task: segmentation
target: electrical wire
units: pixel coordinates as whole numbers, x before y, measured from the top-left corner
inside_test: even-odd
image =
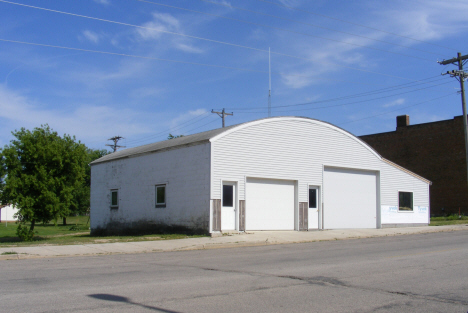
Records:
[[[171,62],[185,64],[203,66],[218,68],[228,69],[235,70],[252,72],[261,73],[268,73],[268,71],[263,71],[251,69],[231,67],[226,66],[209,64],[184,61],[152,57],[127,54],[110,52],[96,50],[77,48],[62,46],[53,45],[21,41],[5,39],[0,38],[0,41],[6,42],[37,46],[70,50],[85,52],[103,54],[118,56],[137,58],[144,59]],[[299,76],[297,75],[280,73],[276,73],[281,75],[290,76]],[[302,77],[307,77],[306,75]]]
[[[383,40],[373,38],[348,32],[342,31],[335,29],[313,24],[298,21],[291,19],[286,18],[265,13],[247,9],[233,6],[227,3],[215,2],[207,0],[198,0],[200,1],[216,5],[223,6],[233,9],[239,10],[256,14],[274,18],[283,20],[295,23],[309,26],[323,29],[331,31],[345,34],[362,38],[368,39],[374,41],[405,48],[427,53],[436,55],[443,56],[442,54],[416,48],[409,46],[398,44]],[[135,0],[144,2],[155,3],[146,0]],[[227,17],[219,16],[220,17],[228,19],[232,19]],[[206,14],[210,14],[201,12],[199,13]],[[213,14],[209,15],[217,16]],[[196,10],[192,12],[197,12]],[[160,5],[167,6],[162,4]]]
[[[371,101],[384,99],[388,98],[405,94],[412,93],[418,91],[425,90],[431,88],[433,88],[433,86],[429,86],[431,87],[427,87],[409,91],[401,93],[384,96],[370,99],[363,100],[342,104],[330,105],[326,106],[318,107],[304,109],[286,110],[281,110],[276,112],[285,112],[304,111],[308,110],[325,109],[335,107],[344,106],[354,104],[362,103]],[[439,85],[443,85],[451,83],[451,81],[447,82]],[[305,105],[303,104],[300,104],[296,105],[292,105],[293,106]],[[291,107],[291,105],[290,106],[279,106],[282,107]]]
[[[234,70],[251,72],[264,74],[268,74],[268,71],[264,71],[244,68],[240,68],[218,65],[192,62],[176,60],[159,58],[127,54],[118,53],[96,50],[78,48],[45,44],[28,42],[13,40],[4,39],[0,38],[0,41],[11,43],[21,44],[44,47],[84,52],[101,54],[135,58],[175,63],[191,65],[202,66]],[[311,76],[295,74],[290,74],[282,72],[278,72],[272,71],[271,74],[274,75],[279,75],[289,77],[296,77],[311,78]],[[354,81],[339,80],[333,79],[333,82],[343,82],[355,84],[370,85],[377,85],[362,82]],[[321,81],[325,81],[322,78]]]
[[[174,128],[170,128],[160,132],[148,136],[133,140],[129,140],[126,142],[133,144],[140,142],[147,141],[157,137],[161,135],[162,134],[169,134],[170,132],[177,131],[186,127],[192,125],[201,121],[211,116],[211,112],[206,112],[202,114],[195,117],[184,122],[179,124],[178,126]],[[198,121],[193,121],[196,120]]]
[[[314,104],[330,102],[338,101],[367,96],[382,93],[394,91],[402,89],[411,88],[421,85],[428,84],[428,83],[437,81],[444,80],[444,78],[440,78],[427,82],[423,82],[426,80],[432,79],[440,76],[435,76],[417,81],[420,83],[416,84],[415,82],[397,85],[375,90],[370,91],[362,93],[355,94],[334,98],[315,101],[297,104],[278,106],[272,108],[287,107],[298,106]],[[256,107],[252,108],[225,108],[231,110],[248,110],[263,109],[263,107]],[[436,87],[441,84],[431,85],[428,87]],[[414,84],[410,86],[410,84]]]
[[[270,50],[262,49],[236,44],[215,40],[201,37],[188,35],[176,32],[172,32],[159,29],[126,23],[120,22],[77,14],[61,11],[44,8],[40,7],[21,4],[4,0],[0,0],[0,2],[22,6],[57,13],[78,17],[84,18],[121,25],[139,28],[152,30],[173,35],[176,35],[188,38],[206,41],[209,42],[226,45],[245,49],[262,52],[270,52]],[[412,80],[410,79],[393,75],[382,73],[372,71],[343,65],[337,66],[340,67],[363,72],[373,74],[394,78],[406,80]],[[274,54],[286,57],[304,60],[309,61],[314,61],[314,59],[303,57],[291,55],[283,53],[275,52],[271,52],[271,54]],[[85,49],[80,51],[86,51]]]
[[[434,60],[420,57],[392,51],[372,47],[329,38],[321,36],[314,35],[306,33],[294,31],[283,28],[248,21],[234,18],[227,17],[210,13],[203,12],[169,5],[154,2],[146,0],[134,0],[137,1],[157,5],[190,12],[207,15],[248,24],[269,28],[291,33],[331,41],[359,47],[399,55],[422,60],[430,62],[434,62]],[[358,35],[350,34],[352,33],[342,32],[344,33],[373,40],[375,40],[368,37]],[[429,52],[429,53],[441,56],[444,56],[437,53]],[[318,27],[323,28],[315,25],[309,25],[311,26]],[[416,49],[415,50],[423,51],[424,50]],[[403,46],[404,47],[412,49],[409,47]],[[342,31],[332,30],[335,31],[340,32]],[[403,45],[399,45],[395,44],[397,46],[401,46]]]
[[[389,111],[385,111],[385,112],[370,116],[369,116],[359,119],[338,124],[337,125],[339,126],[352,123],[363,120],[368,119],[379,116],[388,114],[394,112],[399,111],[405,109],[423,104],[430,102],[447,97],[448,96],[456,94],[456,91],[455,93],[451,92],[453,93],[446,94],[440,97],[435,98],[421,102],[407,106],[398,108],[398,109],[393,110]]]
[[[189,130],[187,133],[191,133],[192,131],[203,127],[213,123],[219,120],[216,120],[218,119],[211,121],[195,128]],[[141,140],[134,140],[130,146],[128,146],[129,148],[133,147],[140,146],[140,144],[134,144],[136,143],[140,141]],[[154,135],[153,137],[154,139],[158,138],[157,135]],[[160,135],[159,138],[162,138]],[[210,114],[208,117],[211,116]],[[147,141],[149,140],[144,140]]]
[[[266,0],[256,0],[262,2],[267,3],[281,7],[305,13],[312,15],[324,17],[325,18],[334,20],[361,27],[377,31],[384,33],[411,40],[443,48],[454,51],[458,51],[459,50],[448,47],[421,40],[407,36],[402,35],[395,33],[379,29],[361,24],[352,22],[345,20],[329,16],[322,14],[312,12],[281,4]],[[202,0],[200,1],[206,1]]]
[[[435,87],[430,85],[429,87],[421,88],[401,93],[394,94],[385,96],[362,100],[340,104],[333,105],[329,105],[317,107],[301,109],[281,110],[274,112],[286,112],[307,111],[321,109],[326,109],[354,104],[364,103],[366,102],[388,98],[397,96],[410,93],[427,89]],[[331,100],[325,100],[323,101],[317,101],[305,103],[277,106],[271,108],[273,109],[278,108],[282,108],[302,106],[333,101]],[[238,112],[238,114],[265,113],[263,112]],[[444,85],[452,82],[450,81],[445,83],[437,85],[436,86]],[[260,108],[263,109],[265,108]]]

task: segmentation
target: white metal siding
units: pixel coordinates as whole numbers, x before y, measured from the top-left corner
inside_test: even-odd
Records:
[[[294,180],[298,181],[298,202],[308,202],[308,185],[322,186],[323,165],[369,170],[380,171],[380,201],[382,205],[398,205],[398,190],[414,188],[414,204],[420,206],[428,206],[428,192],[427,183],[399,169],[384,162],[363,142],[346,132],[332,125],[323,122],[303,118],[283,117],[256,121],[238,128],[234,128],[216,138],[212,139],[211,194],[212,199],[221,199],[220,180],[238,181],[239,200],[245,200],[245,177],[259,177],[277,179]]]
[[[202,227],[208,230],[210,201],[209,194],[210,160],[210,143],[171,150],[97,164],[91,167],[92,174],[91,185],[91,228],[103,227],[112,222],[120,222],[128,224],[134,222],[153,222],[180,225],[190,227]],[[166,184],[166,208],[155,208],[155,185]],[[115,210],[110,210],[110,189],[119,189],[119,208]]]
[[[213,162],[212,166],[213,176],[212,182],[216,182],[226,177],[240,181],[239,190],[239,199],[244,200],[244,177],[259,177],[279,179],[299,180],[298,202],[308,202],[308,184],[322,186],[322,164],[338,164],[343,167],[362,168],[379,168],[381,160],[373,154],[360,142],[341,131],[322,122],[310,120],[293,119],[287,120],[273,120],[261,124],[257,124],[237,130],[217,140],[212,143]],[[212,188],[212,198],[220,198],[219,184],[213,183]]]
[[[294,230],[295,188],[295,182],[293,181],[248,178],[246,189],[247,196],[246,207],[246,230]]]
[[[325,168],[324,173],[324,200],[326,204],[323,212],[325,229],[356,228],[377,228],[377,175],[375,172],[354,170],[337,168]]]

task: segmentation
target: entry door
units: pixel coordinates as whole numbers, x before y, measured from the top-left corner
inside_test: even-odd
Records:
[[[236,188],[235,183],[231,183],[223,182],[222,197],[221,220],[221,231],[230,230],[236,230]]]
[[[320,202],[319,197],[319,188],[317,187],[310,186],[309,189],[308,215],[309,227],[309,229],[318,229],[319,227],[319,206]]]

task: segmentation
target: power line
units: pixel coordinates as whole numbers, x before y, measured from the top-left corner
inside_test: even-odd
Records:
[[[388,98],[401,95],[410,93],[431,88],[436,86],[431,86],[427,87],[400,93],[394,94],[375,98],[362,100],[340,104],[317,107],[301,109],[285,110],[275,111],[278,112],[286,112],[305,111],[321,109],[325,109],[342,106],[367,102],[377,100]],[[322,101],[319,101],[304,103],[288,105],[278,106],[272,108],[282,108],[298,106],[302,106],[333,101],[331,100],[326,100]],[[248,114],[253,113],[265,113],[263,112],[238,112],[240,113],[244,113]],[[450,83],[451,82],[447,82],[442,84],[436,85],[438,86]]]
[[[268,71],[254,70],[256,69],[239,68],[226,66],[210,64],[184,61],[169,59],[160,58],[144,56],[127,54],[96,50],[78,48],[45,44],[13,40],[5,39],[0,38],[0,41],[12,43],[28,45],[44,47],[60,49],[76,51],[116,56],[136,58],[143,59],[183,64],[201,66],[234,70],[251,72],[264,74],[268,74]],[[271,74],[284,76],[291,77],[296,77],[311,78],[312,76],[294,74],[290,74],[282,72],[276,72],[272,71]],[[374,85],[356,81],[334,80],[332,82],[343,82],[357,84],[370,85]],[[403,78],[402,79],[410,80],[412,79]]]
[[[199,122],[211,116],[209,111],[195,117],[184,122],[179,124],[177,127],[168,129],[149,136],[143,137],[138,139],[127,141],[127,143],[130,143],[135,144],[135,143],[147,141],[157,137],[162,134],[166,134],[172,131],[177,131],[184,128],[188,126]],[[202,117],[201,119],[199,118]],[[196,120],[198,121],[193,121]]]
[[[202,63],[175,60],[144,56],[135,55],[94,50],[62,46],[53,45],[21,41],[4,39],[0,38],[0,41],[14,43],[29,45],[45,47],[62,49],[93,53],[104,54],[118,56],[137,58],[144,59],[177,63],[193,65],[204,66],[218,68],[228,69],[235,70],[252,72],[261,73],[268,73],[268,71],[263,71],[251,69],[231,67],[225,66]],[[299,76],[297,75],[290,75],[283,73],[274,73],[287,76]],[[306,75],[302,77],[307,77]]]
[[[294,7],[281,4],[265,0],[256,0],[263,2],[289,9],[305,13],[330,19],[338,21],[357,26],[377,31],[392,35],[403,38],[408,39],[443,48],[451,50],[456,51],[456,49],[432,43],[407,36],[402,35],[395,33],[379,29],[361,24],[352,22],[345,20],[321,14],[300,9]],[[205,0],[200,0],[203,1]]]
[[[370,116],[365,117],[360,119],[357,119],[352,121],[336,124],[339,125],[339,126],[360,121],[387,114],[405,109],[423,104],[430,102],[447,97],[447,96],[456,94],[456,91],[455,93],[451,92],[453,93],[446,94],[440,97],[435,98],[421,102],[407,106],[398,108],[398,109],[393,110],[389,111],[385,111],[385,112]]]
[[[0,0],[1,2],[37,9],[57,13],[78,17],[116,24],[144,29],[147,29],[169,34],[176,35],[184,37],[220,44],[241,48],[255,51],[264,52],[268,52],[268,50],[236,44],[201,37],[188,35],[176,32],[172,32],[159,29],[126,23],[120,22],[77,14],[61,11],[44,8],[40,7],[21,4],[4,0]],[[412,80],[407,78],[362,69],[343,65],[338,66],[340,67],[350,69],[358,71],[390,77],[395,78],[407,80]],[[298,59],[310,61],[315,61],[314,59],[303,57],[286,54],[277,52],[271,52],[271,53],[282,56]],[[80,51],[87,51],[84,49]]]
[[[409,55],[397,52],[372,47],[348,42],[340,40],[310,34],[296,31],[294,31],[283,28],[248,21],[219,15],[210,13],[204,12],[168,5],[145,0],[135,0],[137,1],[171,8],[201,14],[207,15],[234,21],[258,26],[274,29],[305,36],[317,38],[321,39],[345,44],[378,51],[395,54],[418,59],[430,62],[433,62],[433,60],[416,56]],[[311,24],[298,22],[293,20],[266,14],[268,16],[289,21],[306,25],[325,29],[350,35],[364,38],[397,46],[403,47],[436,55],[442,56],[442,54],[430,52],[419,49],[397,44],[375,39],[368,37],[332,29]],[[213,3],[215,4],[228,6],[228,5],[221,3]],[[230,6],[229,7],[238,9],[239,8]],[[256,11],[247,10],[254,13]],[[263,14],[260,12],[256,12],[256,13]]]
[[[361,97],[382,93],[394,91],[402,89],[411,88],[419,85],[428,84],[428,82],[422,82],[426,80],[434,78],[439,76],[423,79],[417,84],[413,83],[415,82],[410,83],[402,84],[380,89],[375,90],[367,92],[349,95],[334,98],[315,101],[308,102],[304,103],[287,105],[276,106],[272,108],[287,107],[297,106],[321,103],[330,102],[344,100]],[[253,107],[251,108],[230,108],[228,109],[243,110],[248,110],[263,109],[263,107]],[[431,85],[427,88],[434,87],[442,85],[441,84]],[[437,79],[429,82],[439,81],[443,79]],[[411,86],[404,86],[411,84],[415,84]],[[421,89],[416,89],[419,90]]]
[[[213,123],[218,121],[217,119],[215,120],[213,120],[200,126],[198,126],[195,128],[188,130],[187,133],[189,133],[197,129],[201,128],[205,126]],[[135,144],[130,147],[135,147],[139,145],[137,144],[136,146]],[[210,116],[212,115],[208,115],[208,117]]]

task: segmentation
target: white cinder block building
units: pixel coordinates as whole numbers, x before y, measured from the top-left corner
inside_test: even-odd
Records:
[[[306,230],[352,228],[374,228],[425,225],[429,223],[429,181],[383,158],[363,141],[343,129],[322,121],[300,117],[275,117],[250,122],[116,152],[103,157],[91,163],[91,228],[93,232],[111,230],[115,231],[159,225],[179,226],[211,232],[238,230]]]
[[[17,217],[15,215],[19,210],[14,206],[10,204],[6,204],[8,205],[0,205],[0,222],[17,221]]]

